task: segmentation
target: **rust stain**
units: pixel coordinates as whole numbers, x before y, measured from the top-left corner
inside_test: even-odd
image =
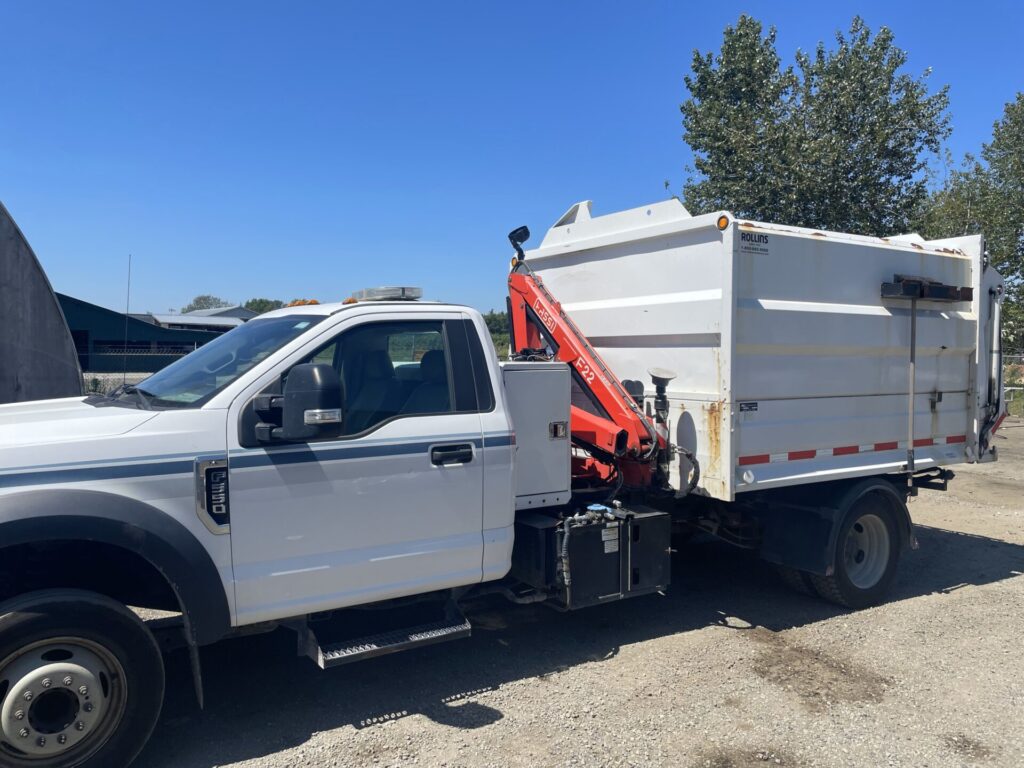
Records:
[[[816,231],[815,232],[811,232],[812,236],[821,237],[827,237],[827,236],[824,232],[820,232]]]
[[[721,418],[724,401],[715,401],[707,404],[705,411],[706,416],[705,433],[707,437],[707,445],[709,460],[707,471],[709,476],[717,476],[720,467],[721,445]]]

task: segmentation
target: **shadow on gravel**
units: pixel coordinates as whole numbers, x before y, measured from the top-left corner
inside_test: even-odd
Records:
[[[786,590],[768,565],[743,552],[710,541],[689,547],[675,556],[672,590],[665,596],[650,596],[564,615],[539,606],[512,606],[498,599],[476,603],[467,611],[475,626],[472,638],[376,659],[323,673],[306,659],[295,657],[295,637],[283,630],[270,635],[232,640],[202,651],[207,709],[199,712],[194,703],[189,669],[184,655],[176,654],[168,658],[167,702],[153,738],[136,765],[141,768],[205,768],[257,758],[305,743],[315,733],[349,725],[360,729],[416,713],[456,729],[477,729],[502,720],[503,713],[471,697],[515,680],[535,678],[541,686],[548,676],[573,666],[610,659],[625,645],[727,622],[730,616],[774,632],[819,621],[844,612],[838,607]],[[1006,579],[1024,570],[1024,547],[984,537],[919,526],[920,551],[906,553],[893,597],[894,601]]]

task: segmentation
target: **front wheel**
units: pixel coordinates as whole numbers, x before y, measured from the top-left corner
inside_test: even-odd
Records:
[[[862,608],[877,604],[885,597],[895,577],[901,546],[897,518],[889,502],[879,494],[869,493],[853,504],[844,517],[838,532],[832,576],[809,575],[811,582],[821,597],[849,608]]]
[[[80,590],[45,590],[29,593],[0,604],[0,768],[123,768],[132,762],[151,734],[163,704],[164,672],[161,654],[154,638],[138,617],[124,606],[104,596]]]

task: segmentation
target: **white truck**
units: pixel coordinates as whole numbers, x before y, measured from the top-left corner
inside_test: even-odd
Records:
[[[919,487],[942,487],[952,463],[996,458],[990,439],[1002,410],[998,360],[999,275],[985,265],[981,240],[890,242],[736,221],[728,212],[692,218],[673,202],[591,220],[588,206],[576,206],[550,231],[539,249],[524,259],[524,229],[510,236],[517,251],[509,278],[513,359],[499,363],[480,313],[464,306],[419,301],[410,289],[366,291],[350,303],[287,307],[252,320],[143,381],[111,395],[0,405],[0,768],[116,768],[129,764],[144,746],[160,712],[164,688],[161,648],[187,647],[201,704],[200,647],[233,635],[286,627],[296,632],[300,649],[322,668],[470,634],[459,604],[487,593],[569,610],[664,590],[669,586],[672,531],[705,531],[759,552],[799,586],[852,607],[879,601],[892,581],[901,550],[914,542],[905,500]],[[174,611],[181,619],[146,624],[127,606]]]

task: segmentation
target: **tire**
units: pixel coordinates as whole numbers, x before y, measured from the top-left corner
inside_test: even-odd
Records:
[[[809,574],[803,571],[786,566],[776,566],[777,572],[782,582],[791,589],[803,595],[816,596],[818,594],[811,579]]]
[[[875,493],[868,493],[856,501],[845,514],[838,532],[831,576],[808,575],[810,580],[818,594],[825,599],[848,608],[859,609],[879,604],[888,592],[895,577],[901,548],[901,539],[897,518],[888,500]]]
[[[133,612],[110,598],[88,591],[57,589],[28,593],[0,604],[0,768],[125,768],[134,760],[150,736],[163,706],[164,670],[161,652],[151,633]]]

